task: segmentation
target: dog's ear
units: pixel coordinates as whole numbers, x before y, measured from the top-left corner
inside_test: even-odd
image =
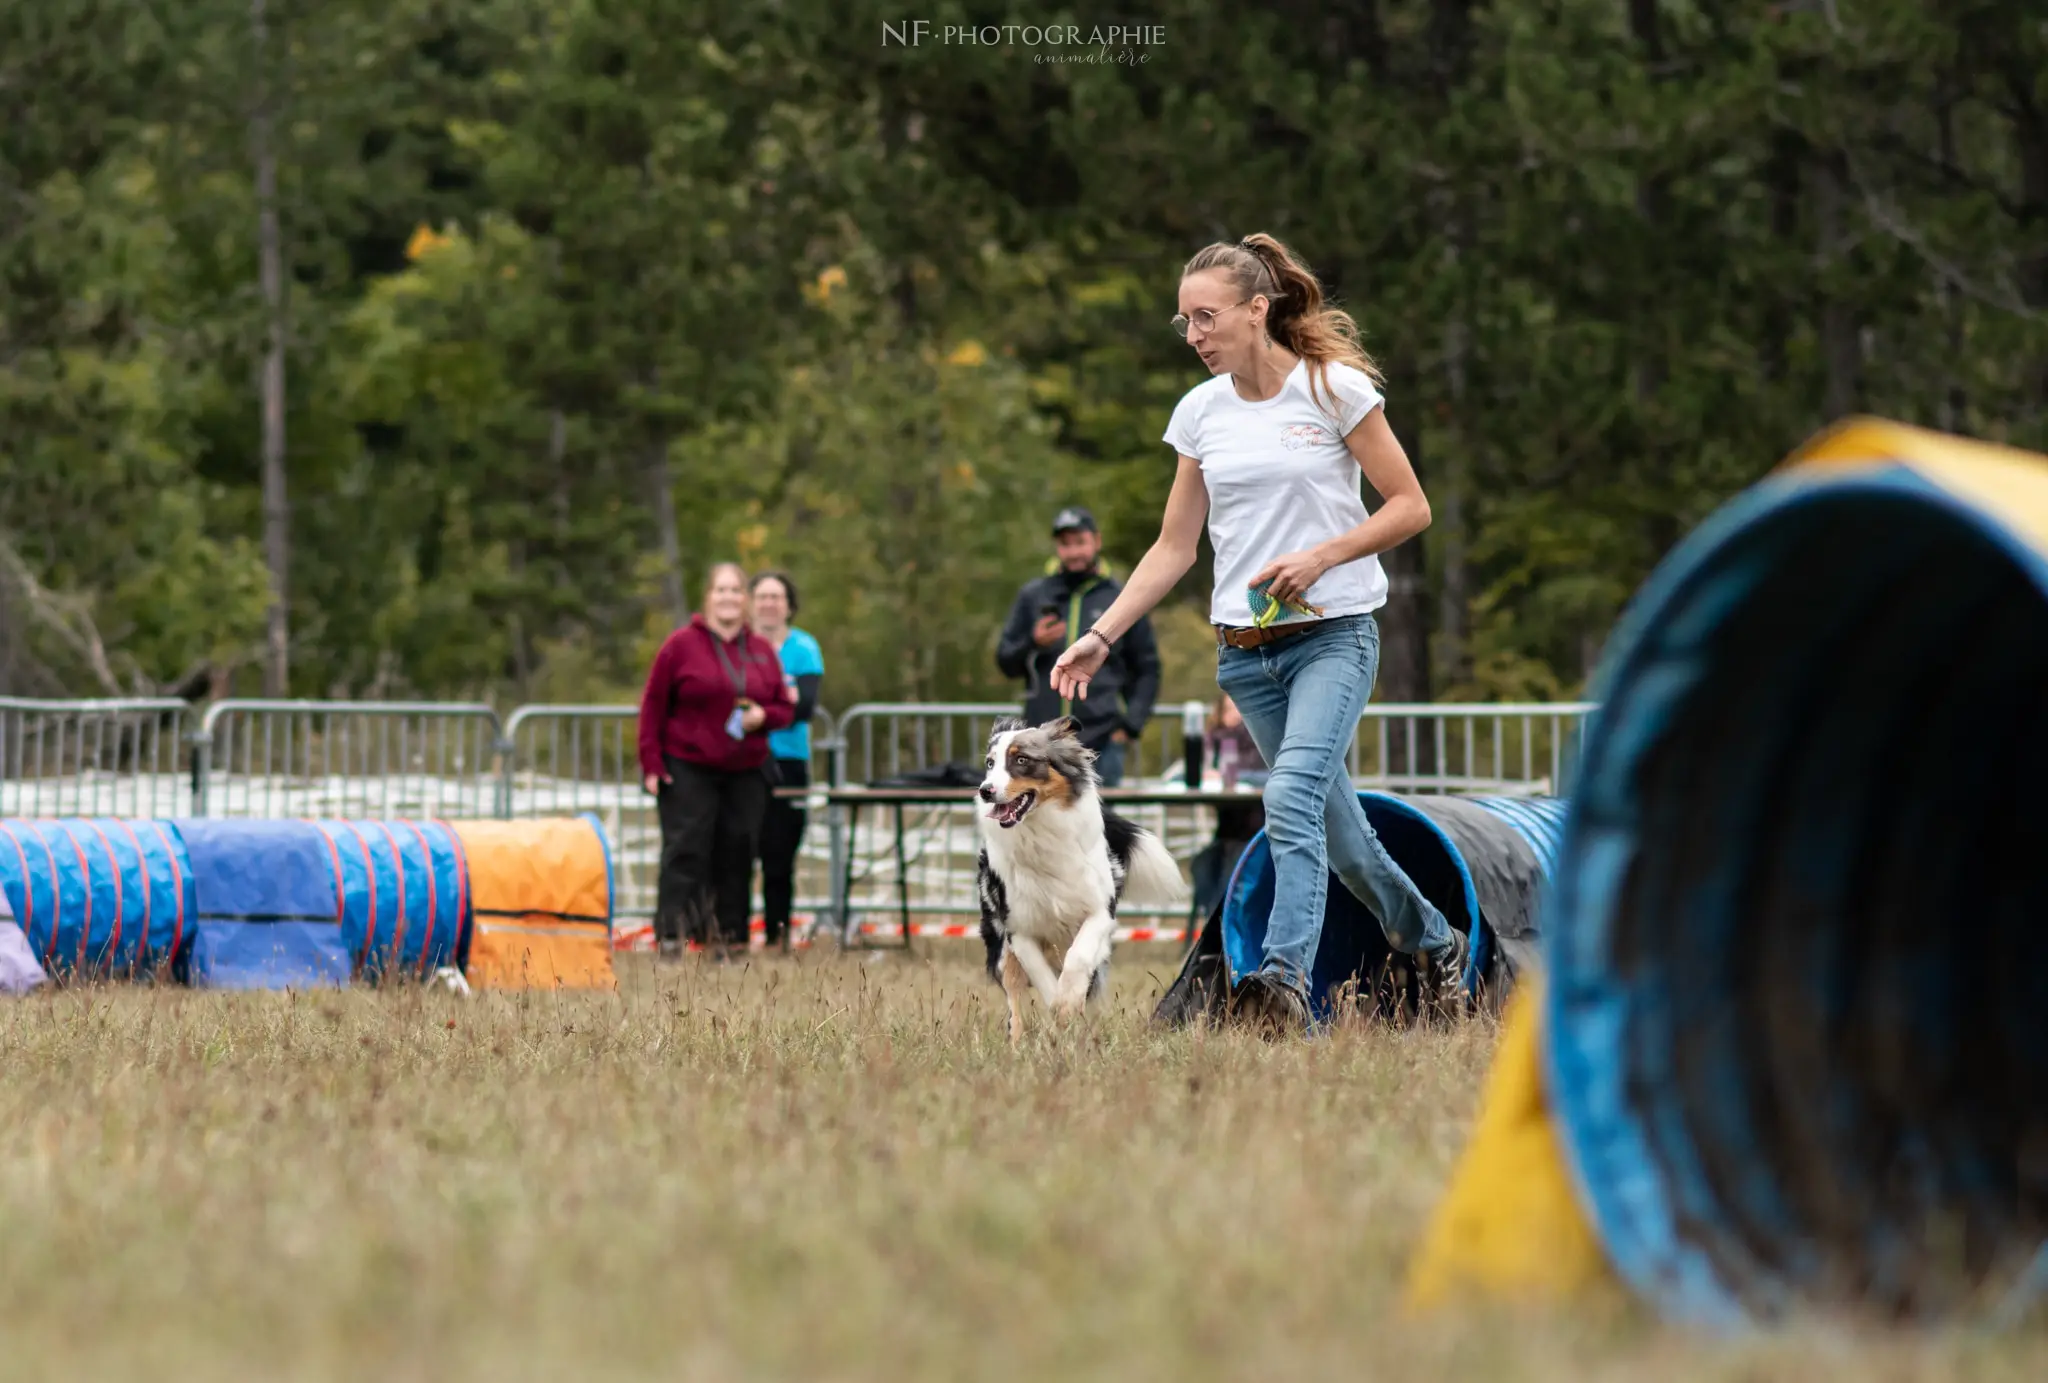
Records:
[[[1052,739],[1078,740],[1078,720],[1069,714],[1047,723],[1043,728]]]
[[[1071,779],[1092,782],[1096,779],[1095,765],[1098,758],[1097,752],[1087,747],[1073,734],[1055,736],[1049,741],[1048,758],[1057,771]]]
[[[991,727],[988,738],[991,743],[1002,734],[1026,728],[1026,721],[1016,717],[1003,717],[996,720]]]

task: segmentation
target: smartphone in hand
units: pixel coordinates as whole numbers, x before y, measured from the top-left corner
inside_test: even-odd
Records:
[[[746,711],[752,708],[754,704],[749,698],[740,698],[736,702],[725,724],[725,731],[731,739],[738,740],[745,738],[744,718]]]

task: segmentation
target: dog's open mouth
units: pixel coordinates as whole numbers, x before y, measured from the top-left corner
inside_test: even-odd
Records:
[[[1037,796],[1036,790],[1029,790],[1006,801],[995,804],[988,815],[1005,829],[1016,826],[1035,803]]]

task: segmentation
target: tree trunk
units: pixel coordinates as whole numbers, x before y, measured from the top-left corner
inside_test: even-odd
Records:
[[[1333,7],[1322,17],[1324,54],[1335,70],[1341,70],[1354,61],[1362,61],[1374,80],[1385,80],[1388,70],[1387,41],[1380,13],[1380,0],[1361,0],[1353,5]]]
[[[1427,49],[1438,96],[1447,99],[1450,90],[1463,80],[1468,71],[1471,48],[1471,12],[1474,0],[1433,0],[1428,17]]]
[[[560,408],[549,409],[546,485],[550,524],[546,538],[536,544],[544,556],[541,580],[554,580],[563,589],[572,588],[571,515],[570,479],[566,462],[567,438],[566,416]],[[561,613],[551,613],[532,628],[520,627],[518,655],[522,663],[522,684],[537,663],[533,637],[560,637],[565,622]]]
[[[1470,594],[1467,556],[1465,500],[1472,476],[1466,410],[1469,333],[1462,303],[1455,307],[1444,331],[1445,381],[1451,407],[1450,441],[1426,491],[1432,499],[1433,529],[1438,532],[1437,555],[1439,566],[1436,668],[1442,672],[1444,681],[1455,686],[1466,679],[1470,666],[1467,624]],[[1449,221],[1454,233],[1449,253],[1453,263],[1453,282],[1458,252],[1455,236],[1460,223],[1455,216]]]
[[[892,167],[907,170],[909,166],[903,157],[907,144],[921,140],[924,122],[920,114],[906,111],[896,82],[901,80],[900,72],[886,75],[883,89],[881,130],[886,158]],[[913,248],[919,231],[900,224],[892,228],[894,281],[892,292],[906,336],[915,336],[919,321],[919,297],[916,280],[917,257]],[[908,187],[898,191],[903,200],[898,214],[911,214],[912,199],[907,196]]]
[[[22,694],[16,678],[16,664],[19,657],[15,632],[15,617],[12,612],[10,592],[0,585],[0,695]]]
[[[1579,655],[1582,686],[1590,681],[1599,669],[1600,660],[1604,652],[1605,635],[1589,631],[1581,631]]]
[[[559,408],[551,410],[548,452],[553,487],[552,502],[554,535],[558,556],[565,554],[569,540],[570,524],[570,491],[568,470],[566,466],[567,426],[565,413]]]
[[[507,561],[513,587],[519,594],[519,601],[507,614],[510,638],[511,673],[522,700],[527,698],[532,670],[531,641],[523,614],[527,565],[527,544],[525,536],[521,534],[512,538],[508,545]]]
[[[1389,583],[1389,599],[1378,613],[1381,630],[1381,659],[1372,701],[1381,704],[1426,703],[1432,700],[1426,562],[1423,543],[1416,539],[1389,550],[1380,558]],[[1434,737],[1428,721],[1414,724],[1414,759],[1409,756],[1409,721],[1396,719],[1387,725],[1387,761],[1378,765],[1382,774],[1427,776],[1435,772]],[[1363,722],[1361,750],[1370,757],[1378,741],[1372,722]]]
[[[1775,245],[1786,246],[1793,244],[1798,227],[1802,173],[1805,163],[1804,143],[1794,131],[1774,130],[1765,175],[1769,196],[1771,234]],[[1759,347],[1764,378],[1773,385],[1783,382],[1788,372],[1787,346],[1794,326],[1787,308],[1788,294],[1767,294],[1760,313],[1764,338]]]
[[[1438,433],[1447,443],[1425,488],[1433,507],[1433,555],[1417,540],[1405,543],[1382,556],[1390,586],[1389,610],[1400,592],[1409,615],[1393,638],[1383,643],[1383,662],[1399,663],[1387,700],[1429,701],[1443,682],[1461,680],[1465,666],[1468,599],[1464,498],[1469,475],[1468,428],[1462,407],[1469,353],[1469,323],[1464,315],[1466,223],[1457,185],[1439,181],[1426,196],[1434,221],[1446,228],[1444,277],[1453,304],[1442,342],[1450,416]],[[1473,66],[1472,0],[1431,0],[1426,37],[1431,101],[1440,119],[1448,115]],[[1426,774],[1436,771],[1433,735],[1421,726],[1415,763],[1392,766],[1394,770]],[[1427,563],[1431,555],[1440,563],[1435,640],[1429,627]],[[1411,454],[1420,467],[1421,432],[1418,425]],[[1390,753],[1400,758],[1406,745],[1390,743]]]
[[[1944,381],[1937,407],[1937,426],[1944,432],[1961,432],[1966,426],[1968,399],[1958,372],[1965,358],[1962,306],[1947,275],[1936,273],[1933,279],[1942,319],[1947,348],[1941,363]],[[1940,167],[1945,170],[1958,166],[1954,131],[1954,114],[1956,99],[1951,82],[1944,78],[1941,88],[1937,116],[1938,141],[1936,155]]]
[[[1856,411],[1861,367],[1861,341],[1854,305],[1845,295],[1828,287],[1844,242],[1844,217],[1847,189],[1841,155],[1831,152],[1815,158],[1811,182],[1814,196],[1816,250],[1815,269],[1821,292],[1819,335],[1824,369],[1823,422],[1833,422]]]
[[[274,146],[270,47],[265,0],[252,0],[251,16],[256,57],[258,95],[251,125],[258,217],[259,279],[265,314],[266,338],[260,376],[262,499],[265,556],[271,584],[271,600],[267,615],[266,694],[275,698],[288,695],[290,515],[286,471],[285,387],[286,319],[283,255],[277,212],[277,166]]]
[[[689,620],[691,612],[686,589],[668,458],[668,438],[661,434],[650,443],[646,459],[646,473],[662,562],[663,595],[673,626],[679,628]]]
[[[1432,698],[1428,588],[1424,543],[1420,539],[1397,545],[1379,557],[1389,584],[1388,601],[1377,614],[1381,629],[1381,657],[1373,699],[1382,702],[1425,702]],[[1397,430],[1397,436],[1419,473],[1424,465],[1419,431],[1411,427]]]
[[[1663,353],[1664,342],[1656,316],[1659,294],[1653,283],[1639,285],[1641,311],[1648,315],[1648,320],[1639,320],[1635,343],[1634,391],[1639,417],[1647,423],[1656,399],[1667,377],[1668,365]],[[1661,227],[1667,218],[1668,192],[1663,178],[1646,174],[1638,179],[1635,198],[1638,214],[1647,243],[1658,243]]]
[[[1655,82],[1666,55],[1662,41],[1658,0],[1629,0],[1629,26],[1646,65],[1651,69],[1650,80]],[[1650,333],[1637,333],[1634,389],[1639,407],[1645,412],[1664,382],[1666,367],[1652,321]],[[1656,244],[1660,226],[1667,216],[1668,193],[1662,176],[1646,173],[1637,180],[1635,199],[1639,218],[1643,223],[1647,243]],[[1653,304],[1657,297],[1649,285],[1638,285],[1644,305]]]
[[[2018,228],[2031,248],[2022,254],[2017,270],[2018,289],[2025,306],[2038,312],[2048,308],[2048,112],[2037,97],[2038,74],[2022,59],[2008,68],[2008,87],[2014,106],[2013,135],[2019,173]],[[2035,432],[2048,390],[2048,356],[2037,356],[2032,363],[2020,421],[2024,434]],[[2015,54],[2024,54],[2026,48],[2015,46]]]

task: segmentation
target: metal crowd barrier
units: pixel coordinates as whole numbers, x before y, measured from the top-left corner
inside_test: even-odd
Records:
[[[501,727],[495,711],[487,704],[262,700],[221,700],[207,709],[192,745],[193,815],[241,817],[485,817],[493,814],[499,797],[498,745]]]
[[[0,817],[44,817],[94,815],[152,816],[177,814],[185,804],[185,781],[181,774],[187,718],[194,708],[176,698],[58,701],[0,698]]]
[[[403,816],[518,818],[590,811],[598,815],[615,845],[621,917],[652,917],[660,849],[656,805],[640,786],[636,706],[523,706],[502,719],[487,704],[226,700],[213,704],[189,730],[196,709],[177,699],[53,702],[0,698],[0,816],[70,815],[290,817]],[[814,916],[896,918],[905,896],[914,914],[952,916],[973,913],[973,810],[964,804],[906,810],[900,840],[892,813],[868,813],[851,832],[844,809],[824,807],[823,786],[865,785],[953,762],[977,767],[991,722],[1019,712],[1016,703],[864,704],[835,717],[821,707],[812,721],[812,783],[818,785],[799,858],[797,911]],[[1406,792],[1563,795],[1588,703],[1509,705],[1377,705],[1366,708],[1349,756],[1359,786]],[[1183,776],[1186,739],[1203,733],[1204,706],[1161,707],[1144,737],[1127,751],[1125,786],[1170,784]],[[1185,862],[1215,833],[1212,807],[1147,805],[1140,812]],[[849,854],[856,863],[850,897],[833,896]]]
[[[655,799],[645,793],[638,755],[638,706],[548,706],[520,706],[504,721],[495,813],[501,820],[594,812],[612,841],[618,915],[640,920],[654,915],[660,848],[660,828]],[[837,876],[829,826],[813,811],[798,858],[796,911],[821,914],[831,906],[830,881]],[[831,764],[837,741],[834,718],[821,706],[812,714],[812,782],[830,783]]]
[[[1347,755],[1352,776],[1360,787],[1396,792],[1558,796],[1575,752],[1577,727],[1593,708],[1592,703],[1390,703],[1367,705]],[[950,762],[978,765],[992,722],[1019,713],[1017,704],[981,703],[911,704],[861,703],[844,712],[839,733],[845,745],[835,786],[872,784]],[[1198,701],[1179,708],[1160,706],[1142,740],[1127,751],[1125,782],[1172,780],[1181,772],[1184,736],[1205,732],[1207,707]]]
[[[1359,787],[1400,793],[1566,796],[1580,727],[1595,705],[1582,703],[1391,703],[1366,706],[1348,756],[1351,772]]]
[[[847,845],[856,864],[842,913],[838,898],[826,901],[834,919],[844,918],[844,936],[865,934],[900,935],[900,918],[910,918],[920,934],[978,936],[977,858],[982,845],[977,820],[983,808],[973,800],[933,801],[867,803],[856,815]],[[1119,813],[1154,832],[1185,867],[1216,835],[1216,811],[1213,805],[1166,800],[1117,803]],[[1177,938],[1189,917],[1188,906],[1119,905],[1120,926],[1169,931]],[[836,803],[828,808],[842,830],[848,809]],[[955,925],[927,926],[921,919],[943,918]],[[1258,798],[1247,791],[1245,805],[1255,804]]]
[[[867,784],[951,762],[979,766],[992,724],[998,719],[1020,715],[1022,703],[859,703],[845,711],[838,730],[845,747],[834,786]],[[1178,707],[1160,706],[1142,736],[1126,745],[1124,780],[1158,778],[1182,760],[1182,730]]]

